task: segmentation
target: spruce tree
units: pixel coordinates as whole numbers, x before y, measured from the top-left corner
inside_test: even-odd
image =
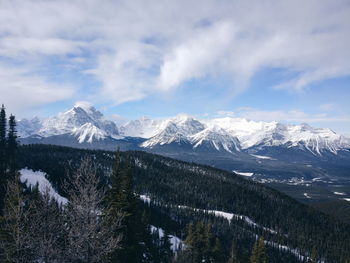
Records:
[[[16,169],[16,152],[18,144],[17,139],[16,121],[14,115],[10,115],[9,122],[9,126],[7,140],[7,149],[8,163],[9,174],[13,179]]]
[[[252,254],[250,259],[250,263],[268,263],[268,259],[266,251],[265,244],[263,238],[261,238],[255,242],[253,247]]]
[[[33,247],[32,236],[30,230],[29,217],[29,211],[26,205],[27,201],[23,193],[23,189],[19,179],[19,174],[16,174],[15,179],[10,180],[7,184],[7,188],[5,200],[5,204],[3,216],[1,219],[0,234],[0,247],[2,251],[0,262],[9,262],[24,263],[31,262],[33,255]]]
[[[113,172],[111,176],[111,188],[106,198],[107,208],[106,216],[108,217],[108,220],[114,220],[114,217],[123,213],[123,218],[121,224],[121,228],[116,231],[116,235],[122,234],[122,239],[120,245],[121,247],[115,250],[110,257],[110,262],[117,263],[127,262],[134,263],[144,262],[145,260],[144,255],[147,254],[145,242],[150,236],[147,226],[142,219],[142,212],[140,208],[140,202],[133,192],[133,180],[129,157],[122,164],[119,152],[117,152],[114,165]]]
[[[236,263],[240,262],[238,260],[237,248],[236,243],[237,242],[233,241],[231,247],[230,257],[228,261],[226,262],[229,263]]]
[[[4,200],[6,188],[6,171],[7,167],[6,148],[6,130],[7,122],[5,108],[3,104],[0,111],[0,216],[2,215],[2,211],[4,206]]]
[[[171,248],[170,236],[169,236],[167,231],[164,231],[164,233],[160,240],[160,249],[159,247],[160,253],[160,262],[165,263],[171,262],[171,260],[173,256],[173,252]]]

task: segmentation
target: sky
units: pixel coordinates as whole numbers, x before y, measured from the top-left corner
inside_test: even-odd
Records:
[[[289,123],[308,123],[316,127],[328,127],[337,132],[350,136],[350,2],[346,0],[287,0],[283,1],[219,0],[132,0],[96,1],[78,0],[0,0],[0,103],[4,103],[8,111],[20,118],[29,118],[33,116],[46,117],[69,109],[78,101],[89,102],[106,115],[115,119],[134,119],[146,116],[156,118],[185,113],[202,118],[225,116],[242,117],[254,120],[270,121],[274,120]]]

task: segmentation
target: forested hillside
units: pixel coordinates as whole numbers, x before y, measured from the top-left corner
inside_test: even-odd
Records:
[[[298,262],[312,257],[329,262],[346,262],[350,256],[350,226],[327,216],[306,205],[302,204],[283,194],[260,184],[249,181],[233,173],[195,164],[183,162],[148,153],[131,151],[120,153],[122,161],[127,159],[131,160],[131,168],[134,180],[134,192],[142,197],[151,224],[160,227],[184,240],[187,236],[186,226],[190,223],[202,222],[209,223],[221,243],[227,261],[234,243],[240,262],[248,262],[253,244],[258,236],[263,237],[267,246],[270,262]],[[66,196],[62,183],[68,173],[76,169],[85,157],[90,157],[97,166],[98,173],[104,183],[108,182],[115,156],[113,152],[75,149],[71,148],[47,145],[26,145],[20,147],[18,153],[18,166],[46,172],[51,183],[61,195]]]

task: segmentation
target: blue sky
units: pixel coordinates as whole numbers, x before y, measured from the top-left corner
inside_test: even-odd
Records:
[[[145,116],[158,118],[172,116],[183,112],[203,118],[222,116],[233,116],[265,121],[275,120],[290,123],[306,122],[317,127],[328,127],[338,132],[350,135],[350,7],[350,2],[338,0],[312,1],[242,1],[191,0],[187,1],[102,1],[45,1],[4,1],[0,3],[0,85],[1,99],[8,109],[20,118],[36,115],[44,117],[61,112],[71,107],[78,101],[86,101],[94,105],[108,117],[133,119]]]

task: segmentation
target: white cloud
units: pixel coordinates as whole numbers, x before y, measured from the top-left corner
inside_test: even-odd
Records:
[[[324,111],[331,111],[335,109],[335,105],[332,103],[326,103],[328,104],[324,104],[320,105],[320,106],[319,108]]]
[[[334,122],[345,123],[350,123],[350,116],[339,115],[335,116],[324,112],[311,114],[298,109],[292,110],[280,110],[270,111],[253,108],[247,107],[243,107],[234,112],[228,111],[219,111],[217,116],[240,117],[258,121],[276,121],[289,122],[293,122],[320,123],[330,123]]]
[[[50,82],[39,76],[36,76],[31,73],[29,69],[17,66],[16,70],[0,64],[0,76],[1,84],[0,86],[1,102],[7,106],[10,112],[24,112],[29,108],[44,104],[55,102],[71,98],[75,91],[70,87],[60,85]]]
[[[213,77],[223,74],[232,78],[232,94],[237,94],[248,88],[250,79],[260,70],[266,68],[282,68],[292,73],[295,77],[279,84],[276,88],[285,88],[302,91],[308,85],[327,79],[350,75],[350,18],[350,6],[348,2],[340,0],[310,1],[293,0],[283,1],[257,1],[253,0],[225,1],[207,0],[151,1],[88,1],[2,0],[0,11],[0,56],[31,66],[33,72],[51,65],[48,56],[58,56],[75,70],[77,75],[91,74],[101,83],[101,87],[95,89],[94,97],[101,101],[119,103],[141,99],[151,94],[175,89],[185,82],[198,78]],[[37,75],[30,75],[26,78],[37,80]],[[80,87],[71,87],[72,93]],[[79,71],[81,67],[90,70]],[[17,85],[18,90],[24,88]],[[14,92],[7,95],[15,96]],[[35,103],[42,103],[34,99]]]

